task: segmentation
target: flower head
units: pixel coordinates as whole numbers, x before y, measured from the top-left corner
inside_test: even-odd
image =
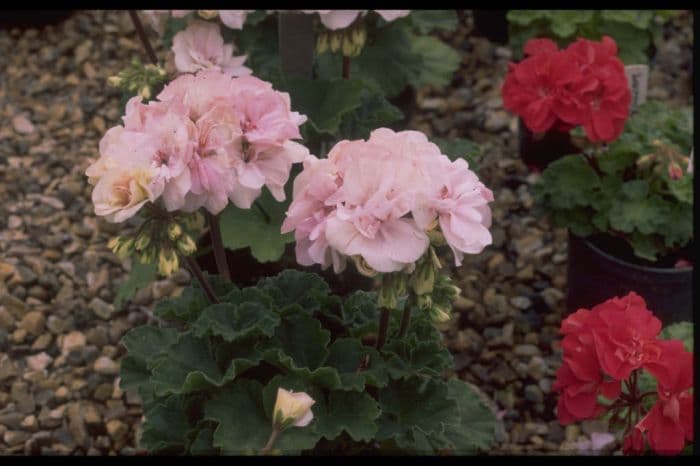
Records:
[[[277,396],[273,411],[273,426],[280,430],[284,430],[288,427],[293,426],[303,427],[309,424],[313,418],[313,413],[310,408],[316,403],[306,392],[294,392],[286,390],[280,387],[278,389]]]

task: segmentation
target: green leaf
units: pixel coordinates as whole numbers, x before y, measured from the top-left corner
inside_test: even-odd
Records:
[[[295,77],[287,77],[284,89],[290,94],[295,110],[307,116],[310,124],[318,133],[324,133],[332,135],[337,132],[343,116],[357,108],[361,105],[361,98],[365,85],[362,81],[354,79],[343,79],[339,77],[334,79],[318,79],[314,80]]]
[[[120,368],[121,388],[127,390],[138,390],[145,398],[150,399],[153,390],[150,379],[151,375],[149,364],[156,358],[166,353],[171,345],[177,340],[178,332],[173,328],[158,328],[150,326],[142,326],[131,330],[122,338],[121,343],[128,350],[128,355],[123,358]]]
[[[665,206],[664,201],[657,195],[648,195],[649,188],[648,183],[644,180],[634,180],[622,184],[622,194],[624,195],[613,201],[610,211],[610,224],[614,229],[625,232],[632,232],[636,230],[643,234],[650,234],[654,232],[658,226],[659,218],[663,215]]]
[[[424,441],[422,446],[414,444],[414,429],[418,429],[425,434],[442,433],[447,425],[460,423],[460,418],[456,401],[449,397],[447,383],[426,377],[413,376],[409,378],[394,381],[379,391],[379,403],[381,411],[377,440],[393,439],[400,447],[425,454],[430,454],[432,449],[425,451],[428,447]]]
[[[339,129],[337,138],[354,139],[367,139],[372,131],[379,127],[386,127],[393,123],[402,119],[404,115],[399,109],[389,102],[379,90],[366,87],[362,91],[359,106],[343,116]]]
[[[654,16],[654,12],[650,10],[601,10],[600,13],[601,17],[606,20],[629,24],[639,29],[648,29]]]
[[[139,290],[144,288],[150,284],[157,277],[157,267],[155,263],[141,264],[137,262],[134,262],[127,280],[121,285],[117,291],[114,303],[116,308],[121,309],[126,301],[130,300]]]
[[[378,387],[384,387],[388,382],[386,367],[379,353],[373,348],[362,345],[356,338],[339,338],[329,347],[329,354],[322,366],[330,366],[338,371],[341,382],[340,390],[348,390],[360,391],[364,390],[366,384]]]
[[[423,374],[434,377],[441,376],[446,369],[452,367],[453,361],[451,354],[442,344],[439,340],[435,341],[420,340],[410,333],[406,338],[390,340],[383,348],[382,352],[385,356],[389,374],[392,379],[404,378],[414,374]]]
[[[328,400],[327,413],[316,421],[315,429],[330,441],[345,431],[356,441],[372,441],[378,429],[376,421],[380,414],[380,410],[376,401],[364,392],[331,391]]]
[[[478,450],[488,450],[494,444],[497,421],[493,412],[480,398],[472,386],[457,379],[452,379],[447,382],[449,399],[456,400],[460,421],[447,427],[445,433],[446,437],[454,444],[453,453],[459,455],[473,454]]]
[[[548,15],[547,11],[543,10],[508,10],[506,17],[509,22],[519,25],[524,26],[528,26],[533,22],[539,19],[545,19]]]
[[[682,202],[689,204],[693,203],[693,175],[684,171],[684,175],[678,180],[669,179],[667,180],[670,192],[677,199]]]
[[[694,326],[692,322],[677,322],[679,323],[674,323],[667,326],[661,331],[660,337],[667,340],[674,339],[682,341],[686,350],[693,353],[694,347]]]
[[[142,446],[153,452],[183,453],[185,445],[184,439],[191,427],[184,411],[183,398],[180,396],[169,396],[146,412],[146,419],[143,425],[143,432],[140,442]]]
[[[408,17],[414,28],[421,34],[426,34],[436,30],[449,31],[455,30],[458,26],[458,19],[455,10],[414,10]]]
[[[459,158],[465,159],[468,163],[471,169],[474,170],[476,160],[481,154],[481,146],[468,139],[462,138],[451,138],[431,137],[431,141],[435,143],[440,149],[443,154],[453,161]]]
[[[629,238],[628,240],[633,249],[635,256],[654,262],[662,250],[661,245],[655,238],[649,235],[640,233],[635,231]]]
[[[277,15],[266,15],[257,21],[255,15],[262,14],[257,12],[247,16],[243,29],[239,31],[223,28],[224,39],[229,43],[233,42],[237,47],[237,51],[243,52],[248,55],[245,65],[251,68],[255,76],[270,82],[276,89],[283,78],[279,53]]]
[[[377,321],[378,317],[377,302],[377,296],[375,292],[357,291],[345,298],[342,308],[343,321],[351,336],[361,338],[366,335],[377,332]]]
[[[188,448],[190,455],[203,456],[207,455],[210,456],[219,454],[219,450],[213,447],[213,436],[215,427],[207,424],[196,432],[195,436]]]
[[[196,338],[190,332],[180,336],[177,342],[168,348],[167,355],[159,358],[152,363],[151,367],[153,375],[152,380],[156,392],[159,396],[170,393],[181,394],[192,392],[223,384],[223,375],[212,355],[211,350],[207,341]]]
[[[317,274],[290,269],[283,271],[276,276],[263,278],[258,283],[257,287],[268,295],[278,307],[282,308],[289,305],[298,304],[311,313],[319,308],[318,296],[328,295],[330,291],[328,284]]]
[[[551,29],[554,35],[560,38],[572,38],[575,34],[580,23],[585,23],[591,21],[594,15],[594,11],[590,10],[549,10],[548,13],[549,20],[551,21]]]
[[[249,247],[253,256],[260,262],[276,261],[282,256],[286,244],[293,241],[292,233],[282,234],[280,230],[285,217],[286,210],[291,198],[288,192],[286,202],[279,202],[274,199],[267,189],[263,189],[262,194],[249,209],[241,209],[230,203],[220,216],[220,224],[222,239],[225,247],[234,250]]]
[[[214,304],[206,308],[192,326],[195,334],[199,337],[210,335],[218,335],[228,342],[233,342],[253,336],[272,336],[280,320],[279,315],[268,307],[256,302],[246,302],[237,305],[229,303]]]
[[[560,209],[569,209],[579,206],[590,205],[594,194],[600,183],[598,176],[591,166],[587,163],[581,155],[568,155],[552,163],[544,170],[534,186],[533,192],[537,200],[546,206],[555,210]]]
[[[262,384],[255,380],[242,379],[217,391],[210,400],[204,403],[204,419],[215,421],[218,425],[213,434],[213,445],[218,448],[226,455],[256,454],[265,446],[272,429],[271,419],[266,416],[262,401]]]
[[[322,328],[318,320],[304,316],[292,316],[285,319],[276,329],[273,340],[285,354],[290,356],[296,367],[314,369],[319,367],[329,354],[327,347],[330,340],[330,333]]]
[[[660,230],[658,232],[664,237],[664,244],[668,247],[678,246],[683,247],[693,238],[693,208],[691,204],[685,204],[678,203],[671,205],[666,205],[658,222]]]
[[[622,60],[624,64],[644,64],[649,62],[648,51],[651,44],[651,34],[646,30],[640,29],[630,24],[616,21],[603,21],[599,26],[598,31],[601,36],[608,35],[615,39],[618,46],[618,57]]]
[[[449,85],[456,70],[458,69],[461,62],[461,57],[454,49],[435,37],[429,37],[413,37],[411,41],[411,52],[421,59],[422,65],[419,73],[414,75],[409,78],[409,83],[416,88],[424,85],[443,86]]]
[[[596,158],[599,167],[604,174],[615,175],[622,173],[626,169],[633,166],[639,156],[641,148],[638,142],[629,140],[629,138],[626,138],[624,133],[621,138],[614,142],[606,153]]]
[[[175,35],[180,31],[185,29],[191,16],[192,15],[187,15],[181,18],[176,18],[168,14],[163,33],[161,36],[161,40],[163,41],[163,47],[169,50],[172,45],[172,41]]]

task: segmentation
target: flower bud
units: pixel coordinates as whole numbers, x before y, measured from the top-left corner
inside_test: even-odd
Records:
[[[439,258],[436,253],[434,248],[430,247],[429,250],[431,261],[435,270],[440,270],[442,267],[442,263],[441,263]]]
[[[107,246],[115,255],[116,251],[121,243],[122,239],[120,236],[117,236],[112,238],[108,241]]]
[[[157,254],[157,250],[155,246],[151,245],[151,246],[144,249],[141,253],[139,257],[138,256],[139,263],[144,264],[149,264],[154,262]]]
[[[150,87],[147,85],[145,85],[140,89],[139,94],[140,95],[145,99],[149,99],[151,95]]]
[[[150,235],[147,232],[143,231],[139,233],[136,239],[135,243],[135,247],[137,251],[141,251],[148,247],[151,241]]]
[[[177,223],[173,222],[168,225],[167,230],[167,234],[169,239],[173,241],[177,240],[182,234],[182,229],[180,225]]]
[[[121,241],[119,245],[116,249],[115,254],[118,257],[123,260],[127,258],[133,251],[134,247],[134,242],[133,238],[126,238]]]
[[[197,248],[195,243],[192,238],[188,235],[184,233],[177,241],[177,248],[183,255],[187,256],[193,254]]]
[[[425,232],[430,240],[430,244],[436,246],[443,246],[447,244],[443,234],[440,230],[436,229],[432,229]]]
[[[112,86],[113,87],[118,87],[120,86],[122,82],[122,78],[120,76],[116,75],[108,77],[107,81],[108,85]]]
[[[353,43],[352,38],[349,34],[343,34],[342,37],[342,49],[343,55],[348,56],[353,56],[353,55],[355,48]]]
[[[352,33],[352,40],[355,45],[361,50],[364,45],[366,41],[366,30],[362,25],[352,30],[351,35]]]
[[[426,311],[429,310],[432,306],[432,299],[431,295],[427,294],[423,294],[425,295],[419,295],[417,298],[417,304],[420,310]]]
[[[429,309],[429,315],[432,321],[438,323],[443,323],[449,321],[451,317],[448,311],[442,307],[435,304]]]
[[[435,281],[435,271],[431,262],[426,261],[417,267],[416,271],[411,275],[411,285],[412,289],[416,295],[421,295],[429,293],[432,293]]]
[[[294,393],[281,388],[278,388],[277,396],[273,412],[273,428],[281,431],[291,426],[303,427],[309,424],[313,418],[313,413],[310,408],[316,403],[307,393],[303,392]]]
[[[397,298],[396,287],[395,287],[392,279],[388,277],[385,277],[380,288],[378,296],[378,306],[389,309],[397,309]]]
[[[370,278],[372,278],[376,276],[378,272],[368,265],[362,256],[352,256],[354,262],[359,273]]]
[[[160,250],[159,256],[158,269],[160,274],[167,277],[173,274],[179,267],[179,262],[176,252],[169,248],[164,248]]]
[[[331,51],[335,53],[339,50],[340,50],[342,42],[341,35],[336,33],[331,33],[330,36],[330,47]]]
[[[219,15],[217,10],[198,10],[197,12],[200,17],[207,20],[215,18]]]
[[[329,46],[329,38],[327,33],[323,32],[318,35],[316,47],[316,52],[318,55],[322,54],[328,50]]]
[[[673,180],[677,180],[683,177],[683,171],[679,164],[674,161],[673,161],[669,163],[668,168],[668,176]]]

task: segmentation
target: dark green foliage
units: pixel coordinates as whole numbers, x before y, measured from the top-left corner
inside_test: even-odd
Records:
[[[331,294],[328,286],[318,275],[288,270],[275,277],[263,279],[253,288],[221,290],[222,303],[211,305],[201,298],[199,289],[187,289],[180,298],[163,301],[158,314],[177,321],[183,330],[145,326],[130,331],[122,341],[128,352],[122,363],[122,388],[138,391],[144,399],[145,423],[141,445],[156,453],[223,454],[256,454],[264,446],[271,431],[271,416],[278,388],[307,392],[316,402],[313,407],[314,419],[306,428],[292,427],[282,433],[274,449],[283,454],[311,453],[321,440],[325,449],[433,454],[439,451],[462,453],[488,448],[493,441],[496,423],[494,415],[469,385],[455,379],[446,381],[443,374],[453,361],[442,344],[440,332],[433,327],[426,314],[414,309],[413,325],[407,337],[391,339],[381,352],[361,341],[375,334],[378,315],[375,294],[360,291],[343,298]],[[395,334],[401,313],[392,316],[390,332]]]
[[[629,243],[637,257],[653,262],[662,257],[687,246],[693,237],[692,225],[693,175],[687,172],[687,160],[692,144],[692,116],[688,109],[671,110],[657,102],[650,101],[640,106],[627,122],[623,134],[605,149],[593,155],[574,154],[563,157],[548,166],[534,187],[535,197],[557,226],[566,227],[579,236],[588,236],[595,233],[608,233],[621,237]],[[673,160],[682,171],[681,179],[671,179],[667,168]]]

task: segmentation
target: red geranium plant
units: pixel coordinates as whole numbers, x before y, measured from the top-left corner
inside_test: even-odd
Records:
[[[579,39],[561,51],[553,40],[542,38],[529,40],[524,47],[525,59],[518,63],[511,63],[501,91],[505,108],[521,117],[525,125],[535,133],[544,133],[551,129],[566,131],[582,125],[590,142],[610,142],[619,136],[629,115],[631,96],[622,61],[617,57],[617,45],[612,38],[605,36],[600,42],[583,39]]]
[[[559,421],[564,425],[580,420],[597,418],[609,413],[610,428],[621,427],[624,433],[623,450],[624,454],[639,454],[644,452],[646,441],[656,454],[672,455],[680,453],[686,442],[693,440],[693,354],[685,349],[682,340],[660,340],[661,323],[646,306],[645,300],[632,291],[627,296],[613,298],[588,310],[580,309],[565,319],[561,325],[563,357],[553,388],[560,394],[557,409]],[[646,371],[657,380],[657,391],[642,392],[640,381],[642,371]],[[657,397],[649,410],[648,397]]]

